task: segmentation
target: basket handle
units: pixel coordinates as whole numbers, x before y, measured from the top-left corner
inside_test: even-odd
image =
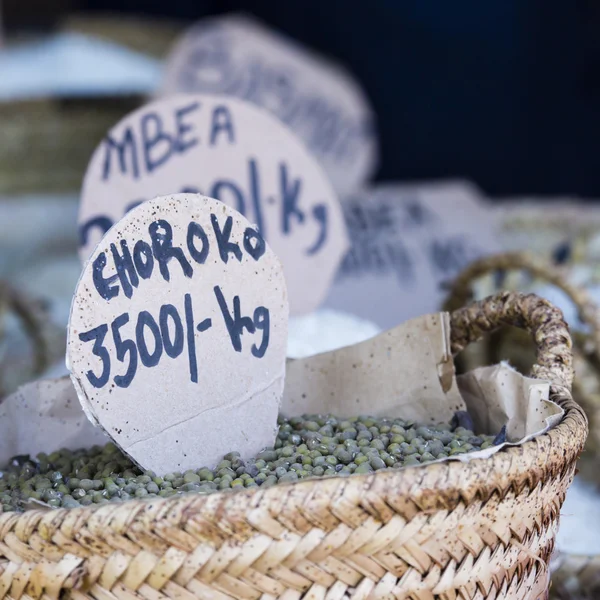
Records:
[[[562,272],[547,262],[526,253],[515,252],[499,254],[482,258],[473,262],[459,274],[457,278],[452,282],[448,296],[444,304],[444,309],[450,311],[465,305],[471,300],[473,295],[472,284],[476,279],[498,270],[507,271],[521,270],[535,277],[544,280],[565,292],[576,307],[580,320],[590,326],[592,334],[593,348],[593,353],[596,363],[600,365],[600,312],[597,305],[585,289],[570,284]]]
[[[525,294],[509,292],[502,292],[453,311],[450,316],[452,353],[456,354],[465,348],[469,343],[477,341],[485,333],[491,332],[505,325],[511,325],[527,330],[531,335],[536,347],[537,357],[531,373],[533,377],[549,381],[554,388],[554,392],[558,393],[566,391],[570,397],[573,379],[572,341],[561,311],[546,300],[534,294]]]

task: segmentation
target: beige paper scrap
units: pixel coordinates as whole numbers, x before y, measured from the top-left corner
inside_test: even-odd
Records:
[[[372,321],[386,330],[409,319],[438,310],[446,294],[445,285],[474,260],[503,250],[497,235],[498,218],[479,190],[467,181],[445,181],[408,184],[383,184],[356,191],[342,198],[342,205],[352,245],[341,262],[340,269],[323,306],[348,312]]]
[[[416,318],[361,343],[303,359],[288,361],[282,412],[287,415],[328,412],[343,417],[365,414],[413,419],[425,423],[448,423],[457,410],[464,410],[465,406],[454,378],[454,368],[449,339],[449,318],[446,312]]]
[[[557,404],[549,400],[549,383],[524,376],[515,370],[507,362],[496,365],[478,368],[457,378],[459,388],[477,430],[483,432],[497,433],[505,424],[507,428],[507,441],[517,443],[523,443],[541,431],[545,431],[559,422],[564,412]]]
[[[94,426],[86,417],[82,410],[75,390],[69,376],[58,379],[41,380],[26,384],[0,402],[0,468],[7,463],[11,457],[18,455],[29,455],[33,457],[42,452],[49,454],[61,448],[65,448],[73,450],[106,444],[110,439],[102,430]]]

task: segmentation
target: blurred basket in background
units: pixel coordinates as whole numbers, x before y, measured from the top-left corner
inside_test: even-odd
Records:
[[[178,21],[165,19],[156,19],[138,16],[135,17],[121,14],[96,14],[92,17],[76,13],[66,17],[61,26],[62,31],[81,33],[114,42],[133,50],[161,59],[165,56],[178,36],[184,29],[186,24]]]
[[[575,198],[558,198],[548,201],[537,199],[517,198],[498,203],[494,208],[500,226],[499,233],[504,247],[516,251],[527,251],[552,262],[570,265],[572,282],[582,283],[600,282],[600,212],[597,203],[584,203]]]
[[[5,281],[0,281],[0,403],[4,396],[13,391],[17,386],[41,375],[57,357],[64,353],[63,346],[64,331],[55,327],[48,321],[46,308],[38,302],[17,290]],[[26,353],[22,353],[22,348],[14,349],[15,336],[7,335],[7,330],[16,324],[21,328],[20,334],[29,342]]]
[[[550,600],[598,600],[600,596],[600,556],[567,555],[558,557],[556,565],[553,569]]]
[[[124,116],[144,103],[158,85],[162,60],[180,28],[162,21],[129,17],[79,17],[75,15],[66,19],[57,31],[36,37],[12,37],[0,59],[0,76],[6,79],[0,98],[0,195],[40,192],[47,193],[79,192],[85,170],[93,152],[106,133]]]
[[[111,97],[84,99],[52,99],[6,102],[0,102],[0,202],[3,195],[13,195],[33,193],[78,193],[89,160],[96,147],[113,124],[143,103],[143,97]]]

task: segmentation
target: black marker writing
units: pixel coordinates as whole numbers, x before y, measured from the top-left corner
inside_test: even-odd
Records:
[[[115,173],[136,180],[144,174],[153,173],[168,163],[172,157],[186,153],[199,144],[205,144],[212,147],[222,144],[235,144],[235,129],[232,114],[225,104],[214,106],[210,112],[207,129],[203,132],[198,131],[197,115],[202,109],[201,103],[196,101],[175,108],[168,117],[152,109],[141,113],[138,121],[129,123],[124,129],[119,138],[117,133],[110,133],[103,142],[101,150],[104,154],[101,180],[108,182]]]
[[[266,187],[258,162],[252,158],[247,161],[246,177],[244,181],[238,181],[228,178],[220,178],[209,183],[203,191],[189,184],[181,185],[181,193],[204,193],[234,208],[256,225],[262,236],[268,239],[268,234],[265,215],[268,210],[277,210],[279,214],[275,222],[284,236],[292,236],[303,227],[316,226],[315,238],[304,250],[307,255],[318,254],[328,242],[329,222],[326,204],[305,199],[304,183],[302,178],[293,174],[291,168],[283,161],[277,167],[276,193],[266,197],[264,191]],[[91,244],[92,235],[100,239],[113,225],[113,220],[107,215],[99,215],[91,218],[79,227],[80,246],[84,247]],[[139,198],[127,204],[125,214],[143,202]],[[151,159],[154,165],[158,159]],[[164,263],[159,266],[164,271]]]
[[[180,91],[220,93],[236,96],[267,108],[291,128],[302,134],[310,150],[314,153],[325,155],[342,167],[352,165],[357,156],[364,152],[364,147],[374,138],[374,120],[369,114],[355,115],[317,90],[308,89],[305,83],[290,69],[283,65],[262,60],[254,54],[232,55],[232,50],[236,45],[236,40],[226,31],[204,33],[197,41],[198,45],[190,51],[176,76]]]
[[[165,304],[160,307],[157,318],[148,310],[140,311],[134,320],[127,311],[116,317],[110,324],[102,324],[78,336],[82,342],[93,342],[91,352],[99,361],[100,371],[98,375],[91,369],[85,374],[92,387],[102,388],[109,384],[111,376],[115,385],[124,389],[131,385],[140,367],[154,368],[166,358],[175,359],[182,355],[187,345],[187,351],[190,379],[195,384],[199,380],[195,331],[202,333],[210,330],[215,325],[210,317],[197,321],[194,312],[191,294],[185,294],[183,305],[183,318],[175,304]],[[231,308],[221,288],[215,285],[214,290],[215,299],[233,351],[241,353],[244,349],[242,338],[245,331],[251,335],[260,332],[258,340],[254,338],[248,351],[256,358],[261,359],[268,349],[270,337],[270,311],[262,305],[253,309],[252,317],[242,315],[242,299],[236,294],[231,301]],[[109,350],[112,341],[115,359],[125,366],[114,373]]]
[[[157,266],[161,277],[166,281],[170,281],[172,269],[177,269],[186,277],[191,278],[196,267],[205,264],[211,249],[209,238],[203,227],[195,221],[189,221],[184,246],[178,246],[173,239],[173,227],[167,219],[157,219],[148,226],[148,241],[142,239],[135,242],[132,253],[128,240],[121,240],[119,245],[111,244],[109,254],[103,251],[98,254],[93,263],[93,281],[95,289],[103,299],[110,300],[121,293],[130,299],[142,280],[149,279]],[[226,265],[231,257],[241,262],[245,254],[256,262],[264,255],[266,248],[265,240],[259,232],[250,227],[245,228],[241,242],[232,241],[233,218],[228,215],[222,224],[216,214],[211,214],[210,219],[216,242],[212,249]],[[105,273],[109,264],[109,256],[116,272],[110,276]]]
[[[241,311],[241,303],[239,295],[233,297],[233,305],[231,314],[228,304],[220,287],[215,285],[214,292],[216,297],[231,340],[232,346],[236,352],[242,352],[242,344],[241,337],[246,329],[251,335],[257,330],[261,330],[263,334],[261,342],[259,346],[253,345],[251,351],[255,357],[261,358],[263,357],[269,342],[269,321],[270,323],[269,311],[264,306],[258,307],[254,310],[254,314],[252,318],[248,316],[242,316]]]

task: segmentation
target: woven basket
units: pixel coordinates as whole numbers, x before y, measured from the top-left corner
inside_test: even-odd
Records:
[[[178,20],[172,20],[164,18],[153,18],[141,15],[129,16],[123,13],[94,13],[92,17],[84,13],[74,13],[67,16],[61,25],[60,30],[66,32],[77,33],[107,40],[135,51],[161,59],[166,55],[188,24]]]
[[[579,467],[582,476],[586,479],[600,484],[600,470],[597,465],[600,458],[600,310],[586,290],[570,283],[563,271],[545,260],[523,253],[507,253],[480,259],[472,263],[454,280],[444,306],[446,310],[453,310],[473,300],[473,283],[485,275],[498,271],[522,271],[537,279],[561,289],[571,300],[576,308],[581,322],[589,326],[589,334],[578,333],[573,335],[574,345],[574,369],[577,376],[573,384],[573,397],[584,410],[588,418],[590,433]],[[515,329],[505,329],[489,337],[483,348],[478,349],[480,356],[468,355],[462,369],[471,370],[482,357],[491,364],[508,357],[516,367],[524,370],[535,360],[531,344],[524,339],[523,332]]]
[[[600,225],[600,211],[595,203],[585,203],[577,199],[564,197],[546,201],[538,199],[517,198],[499,203],[495,208],[496,216],[500,225],[500,234],[504,247],[531,252],[550,261],[559,248],[569,247],[567,263],[573,266],[584,266],[588,268],[592,277],[598,279],[598,267],[595,254],[590,244],[597,235]]]
[[[317,479],[263,489],[117,504],[0,515],[0,599],[60,598],[108,600],[285,599],[403,598],[417,600],[547,599],[548,570],[562,503],[574,475],[576,461],[585,441],[587,424],[584,414],[571,397],[571,341],[560,311],[538,296],[503,293],[454,312],[451,316],[452,347],[455,354],[484,333],[509,323],[527,329],[535,339],[539,354],[532,376],[551,381],[551,398],[566,410],[560,425],[521,446],[506,448],[489,458],[464,463],[455,461],[343,478]]]
[[[0,102],[0,195],[68,193],[79,192],[86,167],[93,152],[108,130],[125,115],[142,104],[143,98],[133,97],[64,99],[49,99],[25,101]]]

